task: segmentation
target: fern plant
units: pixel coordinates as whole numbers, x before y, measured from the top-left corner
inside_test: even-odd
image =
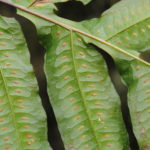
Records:
[[[48,93],[55,113],[59,128],[66,150],[130,150],[129,137],[123,120],[119,97],[110,78],[105,60],[92,44],[106,51],[114,60],[122,78],[128,89],[128,104],[132,122],[133,130],[139,146],[139,150],[150,150],[150,86],[149,82],[150,78],[150,63],[145,61],[140,57],[142,52],[150,52],[150,0],[123,0],[104,12],[100,18],[93,19],[80,22],[75,22],[58,17],[54,14],[53,9],[56,9],[54,3],[63,1],[59,0],[53,0],[53,2],[44,0],[38,1],[28,0],[24,1],[12,0],[7,1],[1,0],[0,1],[13,6],[17,8],[19,14],[31,20],[36,26],[39,40],[46,50],[45,63],[45,69],[48,85]],[[28,51],[22,32],[19,25],[15,20],[1,16],[0,19],[0,76],[0,81],[1,85],[0,92],[0,150],[51,150],[47,140],[46,130],[46,116],[43,110],[38,94],[38,88],[33,71],[32,67],[29,61],[30,57]],[[85,4],[89,2],[88,0],[81,0]]]

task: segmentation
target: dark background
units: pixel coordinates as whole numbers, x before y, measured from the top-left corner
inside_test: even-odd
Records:
[[[50,103],[49,100],[47,92],[47,84],[43,68],[45,49],[40,45],[38,41],[36,29],[34,25],[34,24],[25,18],[20,16],[16,14],[16,9],[12,7],[0,3],[0,14],[9,17],[13,17],[17,19],[21,26],[26,39],[31,56],[31,62],[33,65],[36,77],[38,81],[39,87],[39,91],[42,101],[44,108],[46,111],[48,118],[47,120],[48,124],[48,135],[49,141],[53,148],[53,150],[64,150],[64,146],[59,132],[57,126],[56,120]],[[63,3],[57,3],[56,5],[58,9],[54,11],[57,15],[71,20],[78,21],[100,17],[102,12],[106,10],[112,6],[112,5],[121,0],[92,0],[89,4],[85,5],[82,3],[78,1],[71,0],[71,1]],[[130,118],[129,112],[127,104],[127,88],[123,84],[121,81],[120,76],[116,68],[113,60],[107,53],[100,49],[96,47],[95,47],[103,56],[105,59],[108,66],[110,76],[112,80],[119,95],[120,95],[122,112],[124,120],[126,125],[130,140],[131,150],[139,150],[138,145],[133,133]],[[143,53],[141,56],[143,58],[150,61],[150,54]]]

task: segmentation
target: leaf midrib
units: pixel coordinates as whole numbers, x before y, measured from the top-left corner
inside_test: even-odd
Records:
[[[150,67],[150,63],[149,63],[142,59],[126,51],[119,47],[117,47],[117,46],[110,43],[109,42],[99,38],[88,33],[82,31],[78,29],[65,24],[52,19],[53,18],[46,17],[42,15],[41,15],[38,13],[28,9],[19,5],[13,4],[9,2],[3,1],[5,0],[0,0],[0,2],[2,2],[6,4],[14,7],[22,11],[35,16],[41,18],[45,20],[53,23],[62,27],[71,31],[74,31],[85,36],[94,40],[100,42],[100,43],[110,47],[124,54],[137,60],[146,65]]]
[[[115,34],[105,40],[107,41],[111,40],[111,39],[119,34],[120,34],[125,31],[129,29],[138,24],[139,24],[144,21],[150,18],[150,16],[146,18],[144,18],[144,19],[137,22],[121,30]]]
[[[89,110],[86,106],[86,102],[84,94],[81,89],[80,81],[79,80],[77,70],[77,66],[75,60],[74,52],[73,39],[73,31],[70,31],[71,43],[71,50],[73,62],[74,69],[77,83],[79,88],[80,93],[83,101],[82,102],[86,113],[88,118],[88,121],[90,125],[90,127],[94,136],[95,140],[97,144],[99,150],[101,148],[100,146],[100,142],[99,144],[98,139],[96,135],[92,121],[91,120],[93,119],[91,119]]]

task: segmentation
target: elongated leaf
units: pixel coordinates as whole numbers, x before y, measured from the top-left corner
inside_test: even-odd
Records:
[[[51,150],[47,141],[46,128],[46,117],[40,99],[38,95],[37,83],[34,75],[33,70],[29,61],[29,55],[26,44],[19,25],[14,19],[6,18],[0,16],[0,150],[28,150],[26,149],[35,150]]]
[[[139,143],[140,147],[141,150],[146,150],[150,149],[150,82],[150,67],[147,66],[137,61],[127,61],[121,60],[117,63],[121,74],[126,82],[129,89],[128,100],[131,116],[135,134]]]
[[[78,35],[74,33],[57,26],[52,27],[51,40],[49,36],[45,42],[47,46],[46,63],[45,69],[48,81],[49,94],[57,119],[60,130],[65,144],[66,150],[74,149],[85,150],[89,149],[90,150],[129,150],[127,134],[125,130],[120,109],[120,104],[119,99],[109,78],[106,65],[101,55],[95,50],[91,47],[85,45],[82,40]]]
[[[150,51],[150,10],[149,8],[150,4],[149,0],[140,1],[136,0],[131,1],[125,0],[127,1],[122,2],[108,10],[101,19],[97,19],[93,20],[88,25],[85,21],[86,27],[89,25],[92,26],[88,28],[94,34],[95,31],[97,31],[96,36],[100,37],[108,41],[114,45],[116,45],[127,52],[139,58],[141,52],[146,52]],[[125,61],[124,55],[119,58],[117,54],[115,59],[121,73],[129,89],[128,100],[129,98],[129,105],[133,126],[134,131],[140,146],[140,149],[150,149],[150,111],[149,113],[150,107],[149,102],[150,96],[149,89],[150,89],[149,85],[150,75],[150,65],[143,64],[139,61],[135,60],[131,61]],[[92,24],[96,24],[94,30]],[[120,8],[116,12],[116,7]],[[102,26],[103,23],[106,26]],[[136,1],[136,6],[134,5]]]

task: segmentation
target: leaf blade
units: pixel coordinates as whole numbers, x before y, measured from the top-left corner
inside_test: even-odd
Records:
[[[119,149],[129,149],[127,137],[126,132],[124,127],[120,110],[120,103],[118,97],[110,80],[108,74],[105,63],[101,55],[92,48],[88,47],[82,43],[82,39],[77,35],[57,26],[53,26],[51,33],[51,38],[44,42],[47,48],[46,60],[45,69],[48,82],[48,92],[51,99],[51,102],[55,112],[61,134],[66,148],[68,150],[72,148],[83,150],[86,149],[94,150],[105,149]],[[101,108],[101,104],[103,105]],[[111,118],[111,114],[113,114]]]
[[[20,149],[18,150],[29,149],[45,149],[50,150],[46,135],[46,124],[43,122],[46,118],[45,113],[41,105],[42,105],[40,99],[38,95],[37,83],[34,76],[33,69],[30,64],[29,57],[29,53],[28,53],[26,44],[19,25],[14,19],[2,17],[0,15],[0,41],[1,39],[0,46],[0,80],[1,84],[0,93],[0,131],[1,129],[0,138],[0,149],[10,149],[15,150]],[[30,105],[33,104],[33,106]]]

